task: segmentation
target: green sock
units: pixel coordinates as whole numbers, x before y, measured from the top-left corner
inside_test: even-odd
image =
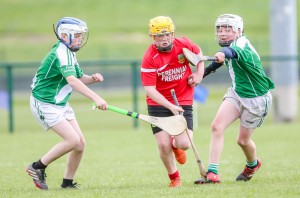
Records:
[[[246,161],[246,166],[250,168],[252,168],[258,165],[256,164],[258,163],[256,158],[253,162],[250,162]]]
[[[218,174],[218,164],[209,163],[208,168],[208,172],[212,172],[216,174]]]

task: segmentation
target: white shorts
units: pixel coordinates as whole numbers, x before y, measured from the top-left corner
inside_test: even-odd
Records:
[[[73,109],[70,107],[68,103],[64,106],[55,105],[43,102],[40,101],[36,99],[31,95],[30,98],[30,107],[33,114],[40,124],[41,124],[45,131],[52,127],[58,123],[63,120],[71,120],[76,119],[75,116]]]
[[[272,103],[272,96],[270,92],[267,92],[265,95],[252,98],[243,98],[239,97],[237,93],[235,92],[233,88],[229,88],[223,99],[229,101],[234,104],[240,113],[240,125],[246,128],[256,128],[261,126],[266,116],[270,110]]]

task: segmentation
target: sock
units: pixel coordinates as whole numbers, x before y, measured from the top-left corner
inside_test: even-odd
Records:
[[[64,187],[70,186],[73,182],[73,179],[67,179],[63,178],[63,181],[61,186]]]
[[[33,163],[32,167],[35,169],[46,169],[47,166],[42,163],[41,160],[42,159],[38,160],[38,161]]]
[[[212,172],[216,174],[218,174],[218,164],[210,163],[209,162],[208,168],[208,172]]]
[[[250,162],[246,161],[246,165],[248,168],[252,168],[256,167],[258,162],[257,163],[257,159],[256,159],[252,162]]]
[[[178,170],[176,171],[172,174],[168,174],[168,175],[171,181],[172,180],[173,180],[180,177]]]

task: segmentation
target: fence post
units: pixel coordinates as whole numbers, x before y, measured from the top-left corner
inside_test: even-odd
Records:
[[[7,76],[7,85],[8,95],[9,111],[9,132],[12,133],[14,132],[14,124],[13,107],[13,78],[12,69],[12,65],[8,65],[6,68]]]
[[[132,69],[132,79],[133,95],[133,110],[136,112],[138,112],[138,78],[139,76],[138,71],[137,67],[138,69],[138,62],[134,61],[131,65]],[[137,119],[134,119],[134,128],[138,128],[139,123]]]
[[[272,93],[275,107],[275,112],[274,117],[276,122],[287,122],[296,121],[298,114],[298,102],[299,98],[298,93],[299,88],[298,87],[299,82],[298,71],[298,60],[290,58],[298,54],[297,39],[297,13],[296,0],[271,0],[270,20],[270,52],[273,57],[285,56],[290,57],[284,59],[281,61],[275,61],[271,60],[271,75],[276,86]]]

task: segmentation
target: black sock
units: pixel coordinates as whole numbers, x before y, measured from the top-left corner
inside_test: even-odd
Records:
[[[41,160],[37,160],[39,161],[33,163],[32,167],[35,169],[45,169],[47,166],[42,163]]]
[[[63,181],[61,186],[64,187],[66,187],[72,185],[73,181],[73,179],[67,179],[63,178]]]

